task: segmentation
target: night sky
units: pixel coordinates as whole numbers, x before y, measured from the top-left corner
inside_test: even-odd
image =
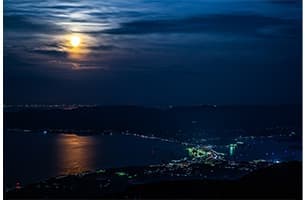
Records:
[[[200,104],[290,104],[301,103],[302,42],[301,23],[302,17],[301,0],[131,0],[4,0],[4,104],[69,104],[73,103],[106,105],[115,104],[158,105],[177,104],[181,105]],[[77,38],[79,43],[73,47],[71,43],[72,38]]]

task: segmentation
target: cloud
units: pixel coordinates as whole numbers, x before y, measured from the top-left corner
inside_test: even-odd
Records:
[[[58,57],[64,57],[68,56],[68,53],[64,51],[56,50],[39,49],[38,49],[33,49],[35,50],[30,50],[29,52],[41,54],[53,56]]]
[[[29,49],[26,50],[27,52],[32,53],[36,53],[38,54],[50,56],[58,58],[66,58],[70,55],[69,54],[68,52],[61,49],[60,49],[61,47],[57,45],[52,45],[52,44],[41,48]],[[112,45],[101,45],[97,46],[88,46],[87,49],[99,52],[104,51],[111,51],[115,49],[119,49],[119,47]]]
[[[114,45],[98,45],[100,46],[95,46],[87,47],[92,50],[103,51],[110,51],[115,49],[119,49],[120,48]]]
[[[84,64],[74,63],[70,63],[72,66],[72,70],[105,70],[105,68],[97,65],[89,64]]]
[[[8,16],[4,15],[4,20],[3,18],[4,24],[4,31],[9,30],[27,32],[41,32],[54,33],[58,33],[59,31],[63,31],[63,29],[53,24],[48,22],[49,21],[44,21],[40,19],[40,21],[29,18],[24,16],[18,15],[10,15]]]
[[[97,11],[93,11],[89,12],[89,15],[93,17],[100,18],[133,18],[146,17],[154,14],[152,13],[154,12],[143,12],[135,11],[121,10],[123,11],[110,12],[102,11],[104,12]]]
[[[86,6],[82,4],[80,5],[76,3],[74,4],[62,5],[58,5],[44,6],[44,8],[55,9],[61,10],[72,9],[92,9],[92,6],[88,6],[88,5]]]
[[[270,0],[271,3],[280,4],[290,4],[295,5],[303,3],[302,2],[302,0]]]
[[[197,16],[183,19],[147,20],[133,21],[121,24],[121,27],[107,30],[103,31],[104,33],[111,34],[123,34],[130,35],[135,34],[172,33],[227,33],[245,35],[243,34],[257,35],[261,35],[264,33],[259,33],[258,30],[264,28],[268,27],[281,26],[294,26],[297,21],[270,17],[261,16],[261,15],[248,14],[244,15],[226,14],[217,14],[219,15]]]

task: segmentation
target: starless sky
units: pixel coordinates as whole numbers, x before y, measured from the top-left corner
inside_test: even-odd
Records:
[[[115,104],[161,105],[166,104],[280,104],[301,103],[301,61],[302,57],[301,28],[302,13],[301,0],[129,0],[43,0],[4,0],[4,96],[5,104],[45,103],[50,104],[62,103]],[[72,37],[76,37],[77,47],[72,47],[69,43]]]

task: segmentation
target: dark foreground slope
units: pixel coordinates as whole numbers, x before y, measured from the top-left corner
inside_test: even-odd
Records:
[[[232,198],[251,199],[255,198],[274,199],[301,199],[302,195],[302,170],[301,163],[295,162],[278,165],[268,168],[259,170],[253,173],[248,175],[237,181],[176,181],[134,186],[129,190],[129,194],[137,197],[146,198]]]
[[[299,162],[291,162],[272,166],[268,168],[258,170],[236,181],[206,180],[201,180],[169,181],[146,184],[130,184],[127,189],[118,193],[105,193],[95,188],[94,181],[84,181],[84,179],[80,179],[78,183],[74,182],[73,184],[83,185],[76,191],[67,190],[48,192],[33,187],[30,189],[22,189],[18,191],[11,191],[6,194],[7,199],[22,198],[106,198],[130,198],[134,199],[145,198],[190,198],[211,199],[215,198],[236,199],[258,199],[262,198],[267,199],[301,199],[302,191],[302,164]],[[67,187],[72,184],[69,181]]]

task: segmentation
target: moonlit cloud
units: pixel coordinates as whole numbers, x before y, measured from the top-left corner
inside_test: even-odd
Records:
[[[287,20],[279,18],[267,17],[262,16],[258,15],[244,14],[239,14],[235,15],[232,14],[228,15],[219,15],[197,16],[193,16],[189,18],[180,19],[162,20],[157,20],[135,21],[124,23],[119,28],[106,30],[103,32],[110,34],[149,34],[158,33],[162,34],[167,33],[207,33],[225,35],[225,34],[258,36],[260,29],[264,29],[282,26],[283,28],[296,27],[300,26],[297,21],[293,20]],[[260,35],[263,36],[263,35],[267,36],[268,32],[262,32],[261,30]],[[291,34],[301,34],[296,31]],[[276,34],[282,30],[278,29]],[[272,36],[272,32],[268,33]]]
[[[50,0],[43,1],[33,0],[22,1],[12,0],[4,0],[4,46],[5,102],[10,103],[28,103],[45,102],[52,98],[55,103],[76,103],[88,101],[88,103],[129,103],[150,104],[179,103],[183,104],[198,103],[228,104],[233,103],[299,103],[301,95],[301,27],[302,8],[299,0],[184,0],[158,0],[154,1],[138,0],[131,1],[121,0],[110,0],[100,1],[96,0],[82,1]],[[81,45],[76,48],[69,47],[69,37],[77,33],[81,38]],[[71,94],[74,98],[62,97],[66,94]]]

